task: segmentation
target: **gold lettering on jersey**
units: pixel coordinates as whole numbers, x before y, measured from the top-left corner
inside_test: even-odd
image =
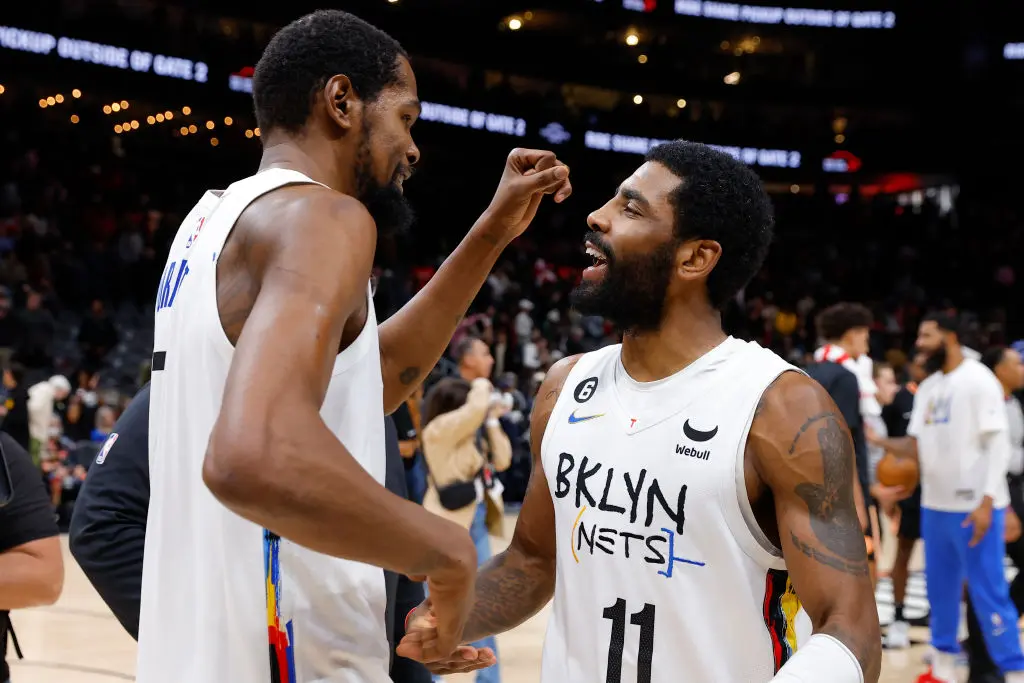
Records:
[[[684,534],[687,485],[681,485],[671,504],[656,477],[643,468],[638,473],[622,472],[620,481],[616,481],[615,468],[596,463],[583,456],[577,465],[575,456],[564,452],[559,454],[555,477],[555,498],[566,499],[575,491],[573,503],[580,510],[572,526],[571,548],[574,559],[580,564],[580,555],[603,553],[609,555],[620,555],[627,559],[641,558],[646,564],[657,566],[659,574],[669,579],[677,562],[703,567],[705,563],[676,556],[676,539]],[[633,529],[620,529],[599,525],[584,518],[588,507],[605,512],[621,515]],[[599,499],[594,496],[601,490]]]

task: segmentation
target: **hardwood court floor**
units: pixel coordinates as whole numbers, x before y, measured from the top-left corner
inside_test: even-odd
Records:
[[[21,661],[14,658],[13,648],[9,648],[9,660],[12,670],[12,683],[107,683],[120,680],[134,680],[135,660],[135,643],[121,628],[92,588],[68,552],[65,538],[66,583],[60,602],[51,607],[18,611],[12,617],[26,659]],[[538,677],[541,646],[547,615],[546,610],[514,631],[499,637],[499,653],[504,683],[535,683]],[[885,653],[881,683],[911,683],[925,667],[921,660],[925,648],[919,645],[905,651]],[[891,597],[886,599],[884,584],[879,593],[883,623],[891,619]],[[927,642],[926,629],[915,629],[915,640]],[[462,683],[472,679],[463,676],[451,678]],[[495,540],[495,549],[503,547],[503,542]],[[919,592],[912,581],[910,593]]]

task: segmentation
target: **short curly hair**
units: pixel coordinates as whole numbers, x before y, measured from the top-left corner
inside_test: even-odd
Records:
[[[816,323],[818,334],[823,340],[838,340],[851,329],[872,326],[873,318],[871,311],[866,307],[858,303],[840,302],[825,309],[817,316]]]
[[[720,260],[708,278],[707,285],[709,300],[715,308],[721,309],[745,287],[762,266],[773,237],[774,218],[772,204],[758,176],[748,167],[728,154],[699,143],[678,140],[664,143],[649,150],[645,160],[657,162],[665,166],[683,181],[672,197],[677,213],[675,224],[676,237],[680,240],[699,238],[718,241],[722,248]]]
[[[308,120],[316,94],[333,75],[342,74],[348,76],[357,95],[364,101],[373,102],[384,88],[400,81],[398,57],[407,55],[399,43],[386,33],[352,14],[338,10],[319,10],[292,22],[276,33],[267,46],[255,68],[253,80],[253,97],[257,122],[263,132],[278,129],[294,132],[302,128]]]

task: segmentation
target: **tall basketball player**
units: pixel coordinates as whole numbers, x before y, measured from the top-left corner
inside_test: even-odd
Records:
[[[369,286],[377,232],[397,228],[410,216],[401,189],[419,155],[410,133],[420,109],[414,75],[402,48],[388,35],[344,12],[324,10],[296,21],[274,36],[255,69],[253,99],[265,149],[258,174],[203,197],[185,220],[174,240],[158,294],[151,394],[150,456],[152,488],[144,555],[138,666],[139,683],[308,682],[382,683],[389,680],[383,568],[426,579],[438,602],[441,648],[447,656],[460,643],[475,579],[475,549],[466,530],[385,491],[384,413],[398,406],[437,360],[503,247],[529,225],[544,194],[569,196],[568,169],[550,153],[516,149],[510,156],[492,203],[428,285],[402,310],[378,328]]]
[[[594,258],[573,298],[579,311],[611,317],[626,331],[622,344],[568,358],[552,368],[540,390],[532,419],[534,470],[511,546],[482,568],[476,582],[476,599],[464,637],[469,640],[504,631],[523,622],[555,597],[544,648],[541,679],[544,683],[587,682],[793,683],[878,681],[880,665],[880,634],[862,534],[854,503],[855,466],[851,434],[823,388],[764,348],[725,335],[719,311],[759,270],[772,237],[772,207],[756,175],[735,159],[700,144],[678,141],[657,146],[608,203],[588,216],[587,252]],[[417,630],[398,651],[423,658],[435,648],[428,604],[411,617]],[[815,632],[796,650],[797,615],[802,605]]]

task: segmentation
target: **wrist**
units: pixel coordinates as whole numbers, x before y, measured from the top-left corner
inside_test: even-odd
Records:
[[[513,237],[508,229],[503,225],[501,221],[495,218],[488,210],[483,213],[474,224],[469,232],[469,236],[480,240],[491,248],[502,250],[510,243]]]
[[[980,503],[979,507],[991,510],[994,504],[994,500],[992,496],[988,494],[985,494],[982,499]]]

